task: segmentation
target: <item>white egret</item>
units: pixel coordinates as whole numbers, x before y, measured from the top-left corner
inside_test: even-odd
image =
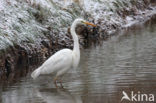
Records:
[[[57,84],[57,80],[59,80],[59,81],[62,87],[62,85],[60,77],[64,74],[70,69],[75,68],[77,68],[78,64],[79,64],[80,56],[79,42],[78,37],[75,31],[76,26],[79,24],[85,24],[90,25],[95,27],[96,25],[93,24],[86,21],[82,19],[76,19],[72,24],[70,30],[72,36],[74,41],[74,45],[73,50],[67,49],[63,49],[57,52],[53,55],[47,60],[38,68],[34,71],[33,72],[31,75],[33,79],[36,79],[39,75],[44,74],[49,74],[56,73],[56,75],[54,79],[55,86],[58,87]]]

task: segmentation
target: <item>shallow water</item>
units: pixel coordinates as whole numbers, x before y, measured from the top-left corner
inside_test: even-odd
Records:
[[[24,76],[24,74],[19,74],[22,78],[19,79],[15,78],[6,81],[2,80],[0,82],[0,102],[5,103],[120,103],[122,96],[122,91],[125,91],[129,96],[132,90],[136,93],[150,94],[154,94],[156,97],[156,22],[151,21],[143,25],[138,25],[131,28],[125,31],[121,32],[117,35],[112,37],[108,40],[99,45],[90,46],[89,48],[81,50],[81,61],[79,66],[76,71],[71,71],[64,76],[63,80],[63,84],[66,89],[56,89],[52,81],[52,77],[48,76],[40,76],[35,82],[30,76],[31,72]],[[125,100],[122,102],[126,103],[129,101]],[[34,68],[33,66],[29,68]]]

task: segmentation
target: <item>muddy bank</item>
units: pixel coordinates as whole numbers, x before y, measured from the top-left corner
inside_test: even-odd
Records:
[[[0,22],[1,22],[0,27],[0,76],[3,78],[7,77],[10,73],[15,72],[17,67],[21,64],[27,64],[31,65],[42,62],[48,57],[54,53],[62,48],[69,47],[67,48],[72,48],[72,39],[69,32],[67,28],[70,28],[71,23],[75,18],[80,17],[84,18],[96,24],[97,26],[96,28],[81,26],[77,27],[77,33],[81,36],[80,42],[81,46],[85,46],[88,42],[88,39],[91,40],[94,38],[95,43],[97,41],[104,40],[114,34],[117,30],[129,27],[139,22],[144,22],[149,19],[155,14],[156,9],[155,4],[155,0],[141,0],[140,2],[132,0],[123,1],[113,0],[108,2],[104,1],[96,1],[96,5],[96,6],[93,5],[95,2],[91,0],[88,4],[87,0],[82,3],[78,3],[70,2],[66,5],[62,6],[63,1],[59,2],[56,0],[52,1],[38,0],[40,1],[26,0],[13,0],[11,1],[7,0],[0,3],[0,17],[1,15]]]

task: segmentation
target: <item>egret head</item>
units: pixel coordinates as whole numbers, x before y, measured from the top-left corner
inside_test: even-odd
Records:
[[[86,21],[86,20],[79,18],[77,19],[72,23],[76,25],[81,24],[91,25],[91,26],[95,27],[97,26],[93,24]]]

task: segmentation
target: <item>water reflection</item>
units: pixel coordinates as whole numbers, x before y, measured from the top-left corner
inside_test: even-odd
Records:
[[[71,94],[67,89],[63,89],[49,88],[47,88],[40,87],[34,86],[33,88],[31,84],[23,83],[21,83],[21,84],[17,84],[11,87],[12,88],[7,88],[2,91],[6,93],[3,93],[1,100],[0,98],[1,102],[2,103],[82,103],[82,99],[81,99],[80,95]],[[22,82],[24,82],[23,80]],[[18,85],[18,87],[16,86]]]
[[[72,95],[68,90],[62,89],[44,88],[46,89],[42,89],[38,90],[40,89],[35,89],[34,95],[36,92],[37,97],[39,97],[43,102],[48,103],[82,103],[81,97],[80,96]]]

